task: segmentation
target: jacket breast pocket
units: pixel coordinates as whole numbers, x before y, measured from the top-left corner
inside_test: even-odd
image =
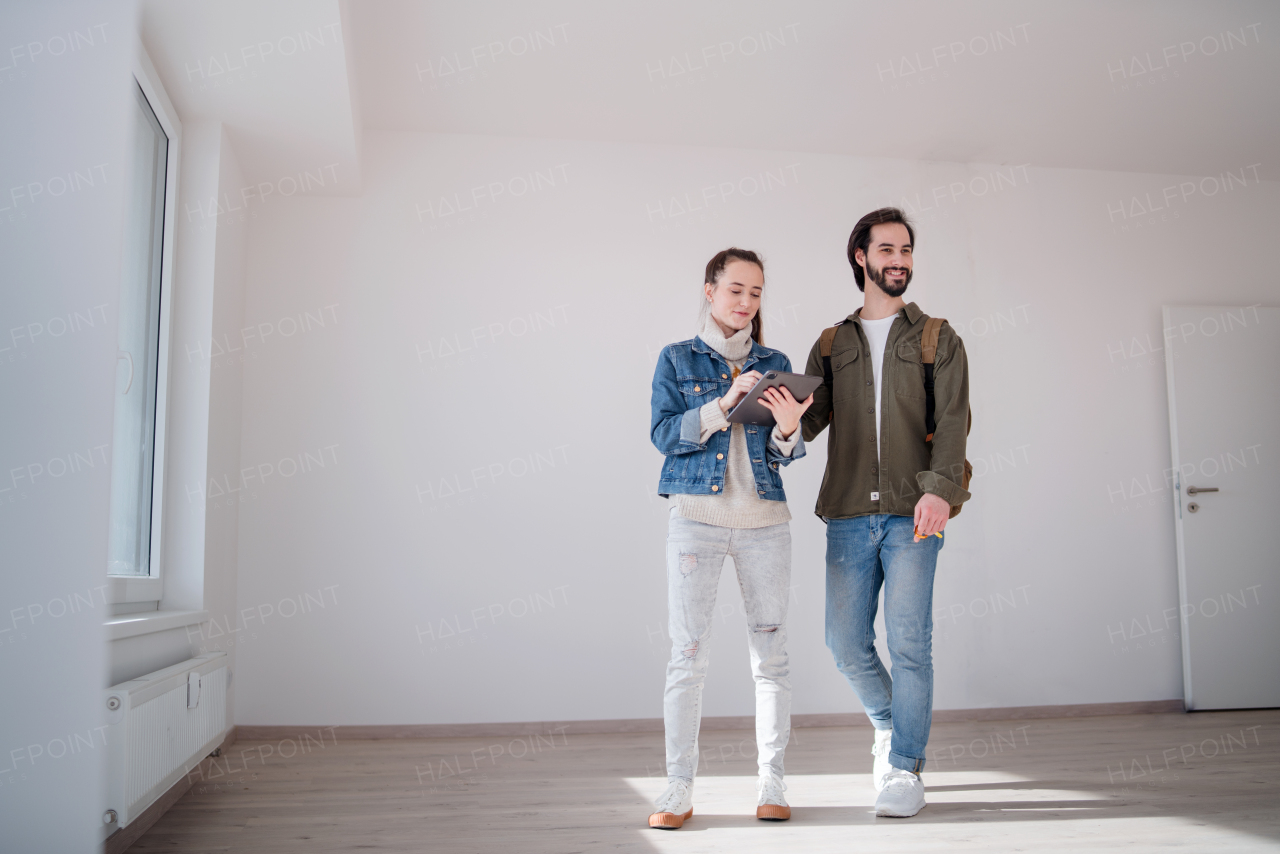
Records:
[[[902,397],[923,401],[925,399],[924,372],[920,348],[912,343],[902,342],[895,349],[894,374],[893,387],[896,394]]]
[[[831,363],[833,379],[833,402],[843,400],[857,396],[861,393],[861,371],[858,364],[860,350],[857,346],[831,354]]]
[[[695,408],[721,396],[719,381],[712,379],[687,378],[678,380],[679,388],[688,408]]]

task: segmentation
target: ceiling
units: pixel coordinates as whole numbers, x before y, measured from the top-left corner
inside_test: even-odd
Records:
[[[359,136],[360,124],[345,30],[349,28],[337,0],[148,0],[141,8],[141,39],[182,121],[211,120],[223,121],[247,183],[278,182],[303,172],[323,178],[323,186],[306,179],[312,194],[354,195],[360,188]]]
[[[358,189],[360,134],[365,128],[802,151],[868,156],[1206,176],[1255,164],[1261,178],[1280,181],[1280,4],[1273,2],[897,2],[613,2],[408,2],[404,0],[171,2],[145,3],[143,36],[180,112],[226,121],[246,173],[281,171],[303,162],[337,158]],[[337,21],[343,47],[315,45],[304,54],[246,59],[256,76],[218,88],[193,64],[304,31],[314,34]]]

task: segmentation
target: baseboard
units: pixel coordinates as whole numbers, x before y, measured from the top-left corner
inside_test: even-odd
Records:
[[[382,725],[359,725],[324,727],[325,732],[332,731],[336,740],[526,736],[561,732],[577,734],[663,732],[663,720],[659,718],[627,719],[484,723]],[[1183,700],[1173,700],[1064,705],[1008,707],[933,711],[933,722],[938,723],[976,721],[1090,717],[1094,716],[1183,713]],[[794,728],[870,726],[866,714],[860,713],[794,714],[791,723]],[[235,730],[240,741],[268,741],[296,736],[305,729],[317,728],[286,725],[241,725]],[[702,718],[702,730],[754,730],[754,716],[724,716]]]
[[[959,710],[934,710],[933,722],[945,722],[1063,718],[1103,716],[1184,713],[1185,709],[1182,698],[1168,700],[1066,705],[986,708]]]
[[[123,854],[177,802],[192,786],[192,776],[197,772],[193,769],[180,779],[127,826],[119,829],[103,841],[103,854]],[[237,728],[232,726],[216,750],[228,750],[238,737]],[[207,757],[198,764],[199,773],[198,778],[203,779],[210,770],[213,758]]]

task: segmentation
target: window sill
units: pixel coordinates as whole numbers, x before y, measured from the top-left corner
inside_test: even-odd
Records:
[[[109,640],[116,640],[198,624],[208,619],[209,610],[164,610],[122,615],[108,619],[105,623]]]

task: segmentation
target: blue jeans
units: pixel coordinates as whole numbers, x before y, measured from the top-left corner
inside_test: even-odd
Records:
[[[934,535],[915,543],[913,517],[879,514],[827,521],[826,641],[840,670],[852,686],[875,728],[893,730],[889,763],[894,767],[919,773],[923,768],[931,723],[933,680],[932,649],[932,601],[936,559],[944,541]],[[892,667],[890,676],[876,651],[874,625],[882,585],[884,589],[887,641]]]
[[[694,780],[699,760],[698,738],[702,709],[702,694],[709,663],[708,644],[712,630],[717,590],[726,555],[733,556],[746,613],[751,664],[755,685],[757,746],[759,771],[784,776],[784,752],[790,736],[791,691],[785,625],[790,593],[791,545],[789,522],[750,530],[709,525],[682,517],[673,509],[670,515],[667,551],[669,622],[672,650],[666,673],[664,712],[668,779]]]

